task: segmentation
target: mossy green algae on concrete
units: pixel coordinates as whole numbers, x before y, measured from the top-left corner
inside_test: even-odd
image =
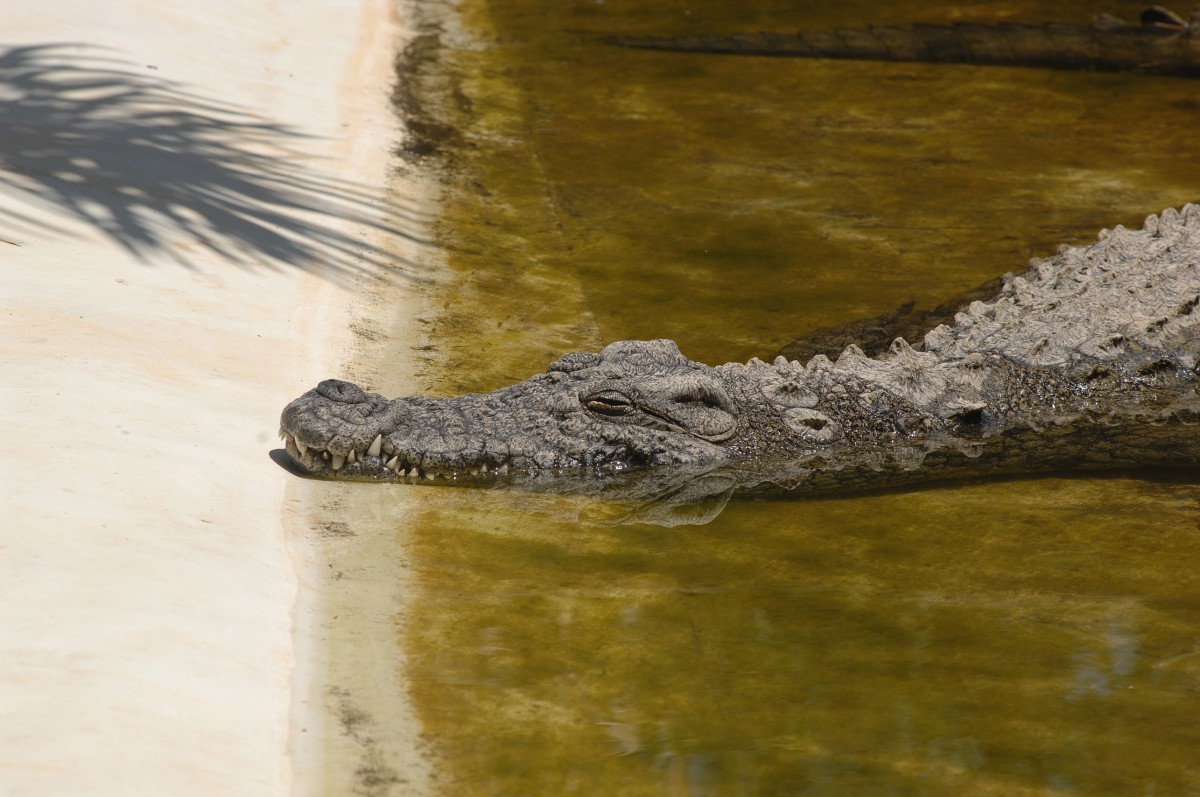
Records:
[[[1193,717],[1200,706],[1200,637],[1195,486],[1187,483],[1111,478],[1021,480],[820,502],[735,503],[709,526],[673,530],[561,520],[571,503],[506,493],[429,490],[425,512],[396,536],[409,550],[420,597],[408,609],[407,676],[430,741],[441,753],[444,794],[1177,794],[1200,788]],[[691,357],[712,363],[766,355],[805,330],[885,311],[909,299],[932,304],[1108,225],[1196,197],[1200,165],[1190,158],[1196,84],[1170,79],[957,67],[747,59],[617,50],[600,42],[602,35],[722,32],[963,18],[964,10],[940,4],[598,3],[478,2],[460,6],[469,44],[444,52],[457,94],[445,104],[463,136],[439,231],[451,269],[433,296],[436,367],[426,378],[436,393],[491,389],[539,370],[560,353],[626,338],[673,337]],[[1094,10],[1084,4],[981,3],[968,9],[976,19],[1086,19]],[[1133,19],[1141,5],[1118,3],[1111,10]]]

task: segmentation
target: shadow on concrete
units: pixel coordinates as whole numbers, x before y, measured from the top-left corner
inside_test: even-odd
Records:
[[[313,139],[285,125],[273,123],[245,110],[200,97],[155,75],[81,45],[51,44],[0,49],[0,191],[20,201],[0,204],[0,239],[67,232],[67,228],[47,223],[36,208],[95,226],[143,262],[166,260],[194,269],[196,250],[207,250],[242,268],[301,269],[338,281],[361,274],[384,278],[416,277],[416,264],[388,251],[389,242],[399,238],[427,245],[416,233],[428,214],[369,189],[307,167],[303,146]]]

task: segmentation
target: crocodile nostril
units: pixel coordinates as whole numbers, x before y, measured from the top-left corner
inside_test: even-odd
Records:
[[[331,400],[347,403],[361,403],[367,400],[368,396],[363,390],[353,383],[335,379],[328,379],[319,383],[316,389],[319,395]]]

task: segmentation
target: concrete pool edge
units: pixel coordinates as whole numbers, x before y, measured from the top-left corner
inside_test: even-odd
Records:
[[[287,7],[219,2],[199,10],[189,4],[124,0],[102,7],[63,1],[0,12],[12,44],[9,57],[50,52],[59,60],[31,64],[49,99],[65,108],[71,89],[55,90],[63,69],[117,79],[129,100],[109,100],[109,139],[80,140],[90,150],[64,153],[60,171],[7,171],[0,195],[5,341],[0,399],[11,425],[10,443],[29,452],[0,466],[7,526],[0,534],[0,601],[10,610],[0,643],[0,793],[43,794],[278,794],[309,790],[293,741],[304,720],[293,689],[322,664],[300,615],[318,567],[310,540],[293,535],[283,519],[295,480],[269,460],[279,408],[316,379],[348,373],[363,341],[352,322],[377,274],[345,279],[384,239],[371,215],[390,180],[391,156],[401,134],[387,94],[405,10],[383,0]],[[190,229],[159,215],[145,228],[106,213],[126,209],[137,200],[139,213],[222,200],[254,228],[240,238],[217,226]],[[137,162],[137,101],[171,102],[178,90],[196,99],[185,120],[202,127],[195,139],[167,144],[182,128],[143,128],[161,162]],[[304,188],[325,185],[356,203],[351,219],[302,195]],[[50,190],[78,178],[90,204],[73,216]],[[62,445],[47,445],[48,435],[88,450],[75,465],[64,465]],[[6,151],[33,161],[45,153],[21,138]],[[287,163],[259,180],[261,149]],[[39,88],[4,77],[17,101]],[[33,131],[54,137],[59,122],[47,115]],[[301,264],[269,242],[312,257]],[[425,198],[414,190],[405,201],[418,208]],[[99,172],[114,148],[116,169]],[[411,297],[410,282],[389,295]]]
[[[424,738],[405,676],[404,623],[412,586],[403,541],[396,530],[420,508],[420,493],[393,495],[385,517],[360,491],[374,494],[374,486],[292,478],[286,484],[283,521],[286,535],[295,547],[300,578],[293,615],[297,663],[293,676],[290,755],[296,777],[291,794],[306,797],[348,793],[421,795],[433,792],[435,756]],[[375,20],[368,11],[359,29],[370,45],[360,48],[359,74],[348,74],[346,94],[352,94],[354,83],[391,88],[387,112],[397,127],[361,151],[372,172],[387,171],[386,191],[394,207],[407,208],[412,220],[403,235],[389,237],[385,246],[406,268],[418,268],[398,281],[360,280],[353,295],[333,302],[334,312],[344,318],[350,339],[323,361],[329,370],[321,375],[351,379],[388,395],[413,391],[421,366],[413,352],[426,343],[420,323],[442,266],[441,253],[431,242],[443,184],[436,159],[399,159],[413,141],[406,109],[397,96],[421,93],[410,58],[413,40],[446,21],[447,9],[409,0],[389,4],[374,2]],[[365,112],[376,115],[381,108],[374,103]]]

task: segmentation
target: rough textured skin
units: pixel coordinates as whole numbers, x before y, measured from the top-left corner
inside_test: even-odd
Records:
[[[883,315],[810,331],[781,348],[776,354],[788,360],[807,361],[819,353],[834,359],[851,344],[856,345],[866,354],[873,357],[883,355],[898,336],[910,341],[914,349],[923,349],[923,338],[926,331],[942,324],[952,324],[957,314],[967,310],[972,302],[993,299],[1002,288],[1004,278],[998,277],[931,309],[916,308],[916,302],[909,302]]]
[[[1100,15],[1088,26],[1059,23],[1045,25],[957,23],[953,25],[917,24],[909,28],[877,26],[821,31],[802,31],[792,35],[755,33],[730,36],[696,36],[645,38],[616,37],[609,42],[633,48],[720,54],[812,58],[954,63],[1139,72],[1195,77],[1200,75],[1200,9],[1193,13],[1190,23],[1157,5],[1143,12],[1140,25],[1127,25],[1111,15]]]
[[[1066,247],[1017,276],[1008,275],[991,301],[973,301],[948,324],[930,329],[919,352],[899,338],[884,355],[873,359],[851,345],[834,361],[820,354],[804,364],[782,358],[712,367],[689,361],[670,340],[616,342],[599,353],[568,353],[529,380],[482,395],[388,400],[343,381],[327,380],[286,407],[281,426],[288,453],[300,469],[313,475],[392,481],[438,480],[471,485],[505,484],[678,503],[750,489],[824,494],[959,477],[1058,469],[1200,464],[1200,311],[1200,206],[1148,217],[1142,230],[1113,229],[1089,247]]]

